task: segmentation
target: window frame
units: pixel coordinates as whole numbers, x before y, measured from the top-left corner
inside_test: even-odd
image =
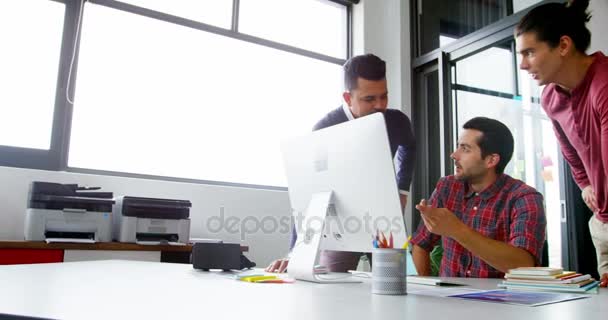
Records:
[[[67,86],[67,76],[69,72],[70,58],[74,47],[73,42],[76,27],[76,23],[74,17],[78,16],[79,5],[72,5],[64,0],[49,0],[65,4],[65,9],[63,31],[60,47],[60,54],[58,64],[58,68],[52,127],[51,132],[51,141],[49,150],[44,150],[31,148],[0,145],[0,166],[50,170],[61,170],[65,168],[61,163],[67,163],[67,147],[69,136],[65,134],[69,131],[69,117],[71,117],[71,108],[66,101],[65,90]],[[70,93],[73,93],[73,87],[70,87]]]

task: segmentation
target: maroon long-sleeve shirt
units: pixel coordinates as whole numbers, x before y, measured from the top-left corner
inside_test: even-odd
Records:
[[[571,167],[574,179],[581,189],[590,185],[594,188],[597,200],[598,210],[595,214],[600,221],[608,224],[608,58],[600,52],[593,53],[594,60],[583,80],[570,94],[554,83],[547,85],[542,94],[541,104],[552,121],[555,133],[560,144],[563,155]]]

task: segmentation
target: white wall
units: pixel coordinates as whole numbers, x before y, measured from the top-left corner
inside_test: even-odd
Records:
[[[241,243],[250,246],[249,256],[254,261],[262,265],[279,255],[284,255],[288,251],[289,229],[282,233],[265,233],[261,231],[242,236],[239,232],[230,232],[224,228],[218,233],[211,233],[206,226],[212,216],[219,217],[220,207],[224,207],[225,217],[235,217],[239,219],[238,226],[245,221],[247,230],[240,229],[244,232],[253,228],[256,221],[260,221],[267,216],[278,218],[290,216],[290,207],[287,193],[283,191],[275,191],[228,187],[138,179],[95,175],[0,167],[0,203],[2,204],[0,218],[0,240],[22,240],[24,236],[24,217],[27,204],[28,188],[31,181],[43,181],[63,183],[77,183],[81,185],[98,186],[104,191],[112,192],[116,195],[125,195],[190,200],[193,205],[190,212],[191,224],[191,237],[208,238],[221,238],[228,242]],[[215,222],[211,225],[211,229],[218,228]],[[237,230],[236,226],[229,230]]]
[[[395,0],[363,0],[354,7],[353,20],[355,26],[353,31],[354,37],[354,54],[374,53],[387,62],[387,77],[389,89],[389,106],[402,110],[411,117],[411,101],[410,78],[411,73],[409,7],[409,1]]]
[[[603,51],[604,55],[608,54],[608,32],[605,31],[608,30],[608,24],[605,19],[608,14],[608,1],[604,0],[591,0],[589,7],[592,17],[588,24],[588,28],[590,29],[592,36],[590,48],[587,53],[592,53],[596,51]]]
[[[412,111],[410,29],[409,15],[410,1],[400,0],[363,0],[353,8],[353,21],[356,26],[353,31],[354,41],[354,54],[373,53],[387,62],[387,77],[389,96],[389,107],[399,109],[411,118]],[[407,206],[405,214],[408,231],[411,232],[412,220],[412,206],[411,201]]]
[[[288,250],[289,232],[264,233],[260,231],[247,235],[242,240],[239,233],[233,233],[225,230],[217,234],[210,233],[206,226],[209,218],[219,216],[220,207],[224,207],[225,217],[235,217],[241,222],[246,221],[249,228],[266,217],[282,218],[290,216],[290,207],[287,192],[160,181],[106,176],[0,167],[0,233],[0,240],[23,240],[24,218],[27,202],[27,195],[29,183],[34,180],[63,183],[77,183],[83,185],[98,186],[117,195],[125,195],[190,200],[193,204],[190,214],[192,228],[190,237],[220,238],[230,242],[238,242],[250,246],[249,257],[261,266],[265,265],[275,258],[284,255]],[[354,9],[355,38],[354,43],[356,53],[368,52],[375,53],[387,61],[390,98],[391,106],[402,109],[406,114],[411,115],[411,107],[409,51],[409,23],[407,18],[401,22],[408,14],[408,1],[392,0],[362,0]]]

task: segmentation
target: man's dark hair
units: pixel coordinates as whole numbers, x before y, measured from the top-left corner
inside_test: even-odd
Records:
[[[579,51],[584,53],[588,49],[591,39],[591,34],[585,24],[590,20],[591,16],[587,10],[589,4],[589,0],[571,0],[566,3],[549,3],[535,7],[524,16],[519,22],[515,29],[515,33],[516,37],[522,34],[531,32],[536,34],[537,40],[545,42],[552,48],[557,47],[562,36],[569,36],[573,41],[575,48]]]
[[[463,126],[464,129],[473,129],[482,132],[482,135],[477,142],[481,150],[481,156],[484,158],[492,154],[497,154],[501,157],[496,167],[496,173],[501,175],[504,171],[504,169],[512,157],[514,146],[514,139],[509,129],[501,122],[493,119],[482,117],[476,117],[466,122]]]
[[[366,54],[364,55],[354,56],[347,61],[344,65],[344,82],[346,91],[351,91],[357,88],[357,79],[360,77],[364,79],[373,81],[385,79],[386,75],[386,62],[372,54]]]

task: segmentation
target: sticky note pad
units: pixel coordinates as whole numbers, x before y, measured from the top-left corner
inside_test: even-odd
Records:
[[[270,276],[259,276],[245,277],[241,279],[241,281],[252,282],[257,282],[261,280],[267,280],[274,279],[278,279],[278,277],[273,275],[268,275]]]

